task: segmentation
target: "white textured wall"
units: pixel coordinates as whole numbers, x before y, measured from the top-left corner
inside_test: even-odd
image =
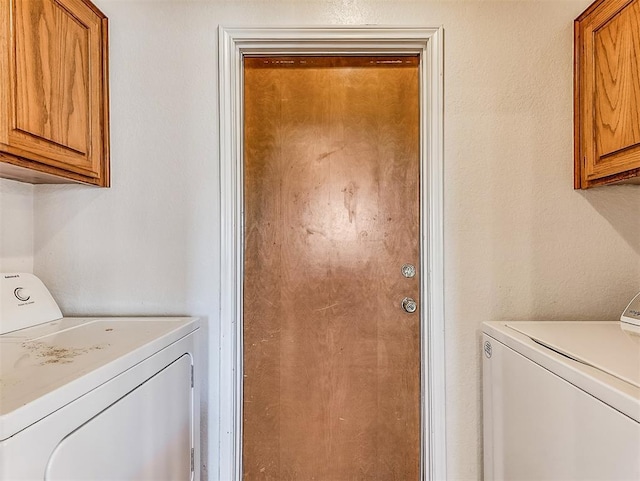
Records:
[[[211,366],[216,366],[218,317],[218,270],[217,47],[217,25],[381,24],[386,25],[445,25],[445,181],[448,467],[451,480],[477,480],[481,471],[479,333],[482,320],[616,318],[633,293],[640,289],[640,186],[615,186],[580,193],[572,190],[572,21],[591,0],[543,1],[392,1],[338,0],[305,2],[283,1],[135,1],[95,0],[110,18],[111,60],[112,188],[105,190],[76,186],[37,186],[35,198],[35,272],[51,287],[65,314],[190,314],[206,316],[210,323]],[[215,414],[218,388],[213,368],[210,388],[211,452],[215,456],[217,440]],[[210,458],[210,479],[216,479],[216,456]]]
[[[4,179],[0,179],[0,272],[33,272],[34,258],[33,254],[34,240],[34,190],[32,185]]]

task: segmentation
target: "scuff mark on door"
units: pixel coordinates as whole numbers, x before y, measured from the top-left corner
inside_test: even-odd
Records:
[[[349,222],[352,223],[356,219],[357,201],[357,194],[359,187],[355,182],[350,182],[342,191],[344,194],[344,205],[347,210],[349,218]]]

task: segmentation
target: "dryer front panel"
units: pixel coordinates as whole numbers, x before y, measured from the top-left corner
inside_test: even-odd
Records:
[[[95,481],[130,480],[166,481],[190,480],[192,476],[193,406],[191,379],[192,359],[186,354],[181,357],[77,429],[60,442],[51,455],[46,471],[45,481],[85,481],[90,479]]]
[[[640,479],[640,424],[484,333],[483,339],[483,407],[484,441],[484,481],[566,480],[581,481],[627,481]]]

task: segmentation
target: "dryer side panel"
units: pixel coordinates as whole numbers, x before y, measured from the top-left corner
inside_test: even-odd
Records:
[[[193,415],[193,400],[191,380],[192,358],[185,354],[122,398],[78,428],[61,441],[51,455],[46,471],[45,481],[127,480],[170,481],[192,479]]]
[[[500,480],[516,481],[521,480],[578,480],[626,481],[640,479],[640,424],[612,408],[485,334],[483,340],[484,477],[485,481]]]

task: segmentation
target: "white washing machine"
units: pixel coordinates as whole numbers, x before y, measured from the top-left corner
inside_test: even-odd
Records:
[[[200,453],[198,391],[194,366],[198,366],[199,319],[192,318],[64,318],[44,285],[34,275],[20,274],[0,274],[0,480],[111,481],[139,480],[158,481],[198,480]]]
[[[629,324],[613,322],[490,322],[484,324],[483,348],[484,480],[629,481],[640,481],[640,337],[638,330]]]

